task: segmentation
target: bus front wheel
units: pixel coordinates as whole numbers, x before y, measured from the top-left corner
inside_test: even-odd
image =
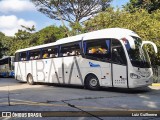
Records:
[[[30,85],[34,85],[33,77],[30,73],[27,77],[27,83]]]
[[[96,90],[100,89],[98,88],[100,87],[98,78],[94,75],[89,75],[86,80],[86,85],[87,89]]]

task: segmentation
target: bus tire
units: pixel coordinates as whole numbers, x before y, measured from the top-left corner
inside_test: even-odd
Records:
[[[33,78],[33,77],[30,73],[27,77],[27,83],[30,85],[34,85],[35,84]]]
[[[86,88],[92,90],[98,90],[100,87],[98,78],[94,75],[89,75],[86,79]]]

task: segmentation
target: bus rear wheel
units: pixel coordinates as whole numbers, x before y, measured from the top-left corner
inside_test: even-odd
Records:
[[[30,85],[34,85],[34,82],[33,77],[30,73],[27,77],[27,83]]]
[[[96,90],[98,90],[100,88],[99,81],[97,77],[93,75],[89,75],[86,80],[86,85],[87,89]]]

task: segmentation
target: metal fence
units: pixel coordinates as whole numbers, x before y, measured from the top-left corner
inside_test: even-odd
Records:
[[[152,66],[153,74],[153,82],[156,83],[160,83],[160,66]]]

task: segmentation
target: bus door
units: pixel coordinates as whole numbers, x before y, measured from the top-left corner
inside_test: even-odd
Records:
[[[110,86],[108,87],[112,86],[111,75],[111,52],[110,47],[111,49],[110,45],[111,41],[110,39],[105,39],[107,40],[103,40],[100,46],[102,47],[99,49],[99,53],[101,57],[100,57],[102,61],[101,66],[101,85],[104,86]]]
[[[88,70],[90,73],[94,73],[99,79],[100,85],[103,86],[110,86],[112,85],[111,78],[111,62],[110,64],[111,58],[110,41],[110,39],[97,39],[93,40],[85,41],[83,47],[84,45],[84,49],[85,57],[88,59],[92,59],[90,60],[89,61],[89,66],[90,66]],[[94,61],[91,61],[92,60]]]
[[[113,39],[112,42],[112,49],[111,47],[112,53],[112,66],[111,64],[112,68],[111,66],[112,70],[112,86],[115,87],[120,87],[127,88],[128,81],[127,76],[127,62],[124,50],[122,45],[121,42],[115,39]]]

